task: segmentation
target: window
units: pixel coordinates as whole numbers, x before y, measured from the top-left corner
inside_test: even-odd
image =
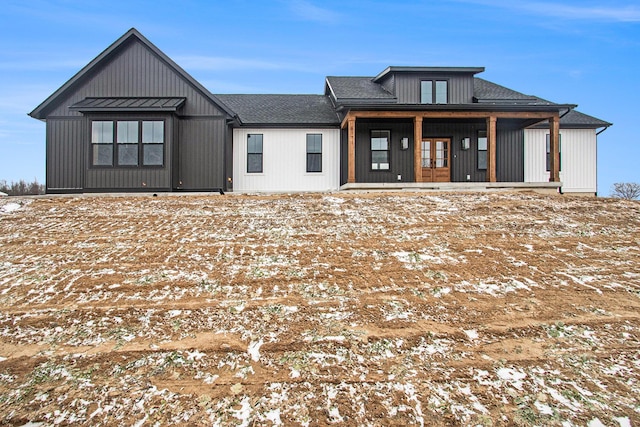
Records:
[[[117,121],[117,164],[120,166],[138,166],[138,121]]]
[[[151,166],[162,166],[164,162],[164,121],[126,120],[119,121],[93,121],[91,137],[92,149],[92,166],[121,166],[128,167]]]
[[[551,158],[552,154],[550,148],[550,134],[546,134],[546,171],[551,171]],[[562,141],[561,135],[559,133],[559,166],[558,170],[561,171],[561,167],[562,163],[561,159]]]
[[[386,130],[371,130],[371,166],[372,170],[390,170],[390,131]]]
[[[322,134],[306,134],[306,147],[307,157],[306,155],[307,166],[306,168],[307,172],[322,172]]]
[[[92,146],[92,164],[96,166],[113,166],[113,122],[109,121],[92,121],[92,128],[91,140]]]
[[[263,134],[249,134],[247,141],[247,173],[263,173]]]
[[[448,104],[448,80],[425,80],[421,82],[421,104]]]
[[[142,140],[143,162],[144,165],[153,166],[158,166],[163,164],[164,142],[164,121],[144,121],[142,124]]]
[[[481,170],[487,170],[487,131],[478,131],[478,137],[477,160],[477,168]]]

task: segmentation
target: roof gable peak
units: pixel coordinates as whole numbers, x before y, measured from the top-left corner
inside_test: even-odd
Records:
[[[91,73],[108,63],[110,59],[119,52],[128,47],[132,42],[137,41],[172,69],[204,96],[232,117],[235,115],[230,109],[163,52],[152,43],[134,27],[132,27],[85,66],[52,94],[29,114],[32,117],[38,119],[46,119],[48,112],[55,108],[60,100],[68,93],[73,90]]]

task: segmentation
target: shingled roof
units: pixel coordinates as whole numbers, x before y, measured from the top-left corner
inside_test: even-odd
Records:
[[[554,105],[554,103],[550,102],[534,96],[524,94],[494,83],[474,76],[474,97],[478,103],[497,103],[502,104],[506,103],[532,105]]]
[[[374,82],[372,77],[342,77],[330,76],[326,78],[327,86],[336,99],[341,100],[354,100],[379,101],[396,102],[396,97],[384,89],[382,85]]]
[[[237,114],[243,125],[287,125],[292,126],[296,125],[303,126],[333,126],[341,124],[328,97],[321,95],[243,94],[225,94],[215,96]]]

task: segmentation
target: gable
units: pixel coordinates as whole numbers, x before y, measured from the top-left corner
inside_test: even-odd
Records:
[[[81,102],[86,98],[129,97],[181,97],[187,100],[181,113],[185,115],[222,115],[233,116],[232,112],[213,95],[133,28],[92,61],[29,114],[34,118],[45,119],[50,116],[80,116],[81,112],[69,110],[69,106]]]

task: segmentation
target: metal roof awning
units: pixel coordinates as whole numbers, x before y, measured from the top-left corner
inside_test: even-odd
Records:
[[[186,98],[182,97],[101,97],[88,97],[68,107],[72,110],[83,112],[175,112],[184,105]]]

